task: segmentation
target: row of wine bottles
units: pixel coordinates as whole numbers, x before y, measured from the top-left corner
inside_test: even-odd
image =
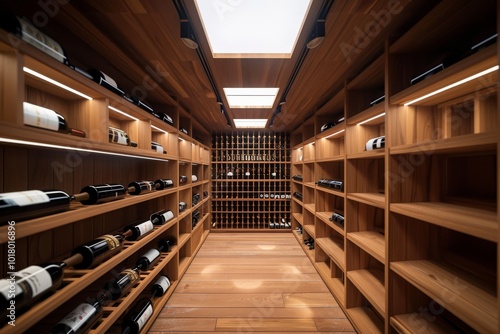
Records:
[[[212,189],[215,191],[219,191],[236,192],[240,191],[257,192],[263,192],[275,193],[288,192],[290,188],[290,183],[286,180],[281,181],[263,180],[258,182],[252,181],[231,181],[227,182],[226,180],[213,180],[213,185]]]
[[[80,304],[65,317],[57,323],[48,334],[60,334],[58,333],[70,334],[85,333],[94,326],[103,315],[102,308],[113,301],[123,298],[128,291],[140,280],[140,273],[152,269],[159,260],[162,252],[168,252],[175,243],[175,239],[161,239],[157,248],[153,248],[146,252],[136,261],[136,265],[132,268],[126,269],[110,280],[105,284],[104,288],[97,293],[96,297],[89,298],[84,302]],[[151,316],[153,304],[151,298],[143,298],[138,301],[126,315],[122,324],[122,333],[139,333]],[[152,298],[164,295],[171,283],[167,276],[160,276],[156,282],[151,286],[152,294]]]
[[[77,201],[85,205],[92,205],[117,200],[125,197],[126,194],[137,195],[149,193],[155,191],[173,187],[174,183],[171,179],[158,179],[155,181],[136,181],[129,183],[127,187],[120,184],[88,185],[81,189],[80,193],[71,196],[63,191],[57,190],[32,190],[4,193],[0,194],[0,225],[5,224],[9,221],[20,221],[48,215],[68,210],[72,201]]]
[[[255,180],[261,179],[268,180],[284,179],[285,180],[289,179],[290,175],[290,166],[287,164],[274,164],[263,166],[259,165],[243,164],[245,165],[231,166],[225,166],[217,165],[212,168],[212,179],[231,179],[238,180],[242,179]]]
[[[284,193],[264,193],[244,191],[235,191],[231,192],[223,191],[213,191],[213,199],[252,199],[275,200],[283,200],[290,199],[291,197],[290,192]]]
[[[104,235],[77,247],[72,251],[71,256],[60,262],[54,263],[32,265],[17,272],[10,275],[8,278],[0,280],[0,294],[1,318],[0,322],[6,319],[8,311],[7,307],[14,303],[16,311],[20,311],[39,300],[49,292],[56,290],[61,286],[64,272],[67,268],[84,269],[93,268],[120,252],[123,248],[123,244],[125,240],[135,241],[140,239],[147,234],[153,231],[155,225],[163,225],[172,219],[175,215],[169,210],[161,210],[150,215],[150,219],[142,223],[130,225],[126,226],[121,233]],[[175,240],[171,238],[165,241],[169,247],[175,244]],[[159,254],[155,257],[148,257],[149,260],[154,260]],[[169,249],[164,246],[163,249]]]
[[[286,212],[290,211],[290,201],[270,201],[266,202],[258,201],[212,201],[212,212],[224,212],[228,211],[243,212]]]
[[[263,149],[267,148],[280,149],[286,149],[290,147],[289,138],[286,133],[273,133],[251,132],[246,133],[215,133],[212,137],[212,148],[215,149],[238,148],[242,148]]]
[[[291,228],[291,223],[289,215],[289,211],[285,212],[269,212],[255,213],[213,212],[212,215],[212,228],[219,229],[264,229]]]
[[[291,157],[289,150],[285,150],[279,149],[271,151],[265,151],[259,150],[259,151],[227,149],[225,149],[218,151],[214,150],[212,154],[212,162],[226,162],[235,161],[240,162],[244,161],[269,162],[269,161],[286,162],[290,161]]]
[[[155,111],[150,105],[133,95],[127,95],[120,87],[114,79],[100,70],[92,68],[86,71],[72,64],[69,59],[63,47],[56,41],[41,31],[27,20],[6,11],[1,12],[0,27],[38,49],[87,78],[97,83],[103,87],[122,97],[127,101],[139,107],[164,122],[170,125],[174,125],[173,119],[167,114],[163,112]],[[61,115],[58,116],[51,113],[53,115],[44,120],[52,124],[51,127],[61,127],[61,130],[55,129],[55,131],[65,131],[63,126],[66,122]],[[78,130],[74,130],[68,128],[68,133],[74,134],[80,136],[85,136],[85,132]],[[187,130],[181,127],[180,130],[187,134]],[[60,125],[57,124],[62,120]]]

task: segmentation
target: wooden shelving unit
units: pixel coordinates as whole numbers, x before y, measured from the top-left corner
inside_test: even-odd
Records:
[[[24,312],[17,314],[15,327],[6,325],[0,329],[1,333],[47,332],[72,309],[103,288],[104,284],[124,269],[133,267],[138,257],[148,250],[157,247],[159,240],[168,237],[177,241],[168,253],[162,253],[160,261],[147,271],[140,273],[140,281],[122,298],[103,307],[104,315],[92,329],[91,333],[118,332],[125,315],[140,296],[148,295],[152,283],[161,275],[166,275],[172,283],[170,290],[163,296],[154,301],[154,314],[143,330],[145,333],[166,302],[210,230],[211,199],[210,188],[210,134],[196,123],[195,119],[172,100],[156,107],[168,113],[175,122],[172,126],[25,43],[12,43],[14,37],[0,30],[0,57],[2,106],[0,110],[0,159],[4,176],[0,182],[0,192],[55,189],[61,190],[71,195],[79,193],[84,186],[111,183],[126,185],[133,181],[165,178],[174,180],[174,187],[137,196],[127,195],[122,199],[106,203],[86,206],[76,202],[67,211],[24,221],[16,221],[16,272],[31,265],[61,261],[69,256],[74,248],[102,235],[120,233],[125,226],[147,221],[152,213],[169,208],[174,214],[174,218],[135,242],[126,242],[119,253],[92,269],[84,270],[66,269],[62,286],[55,292],[47,295]],[[55,110],[65,118],[69,126],[85,131],[86,137],[82,138],[23,125],[23,101]],[[124,146],[108,142],[108,125],[125,131],[138,147]],[[88,100],[41,79],[32,70],[89,96]],[[7,225],[0,227],[0,255],[6,259],[8,252]],[[178,126],[186,127],[191,134],[194,128],[202,139],[180,133]],[[152,151],[151,140],[161,144],[167,153]],[[183,212],[179,212],[179,203],[184,199],[190,206]],[[179,175],[188,175],[188,184],[179,185]],[[197,205],[192,205],[191,198],[196,193],[201,194]],[[200,212],[200,218],[195,225],[192,221],[194,211]],[[0,270],[1,277],[6,277],[7,266],[3,266]],[[191,175],[197,175],[197,182],[192,182]]]
[[[243,230],[289,231],[291,227],[291,220],[290,213],[291,209],[290,176],[291,171],[289,137],[284,133],[268,133],[256,132],[214,133],[212,139],[212,227],[212,231]]]
[[[499,216],[499,162],[500,118],[498,114],[498,42],[467,54],[469,47],[497,32],[497,3],[489,1],[479,8],[471,2],[461,4],[451,1],[441,1],[415,19],[415,23],[398,37],[388,39],[378,55],[356,75],[339,88],[337,93],[291,134],[292,175],[303,175],[303,181],[291,180],[292,190],[303,193],[303,201],[292,200],[292,225],[303,233],[293,233],[300,241],[315,238],[315,253],[311,260],[331,291],[358,331],[362,333],[422,333],[499,332],[498,266]],[[412,85],[411,79],[445,60],[444,70]],[[314,185],[320,179],[345,180],[343,192]],[[385,148],[365,151],[367,140],[385,135]],[[346,120],[322,132],[321,126],[340,117]],[[344,215],[343,227],[329,219],[335,213]],[[479,27],[474,34],[470,33],[470,25]],[[468,78],[483,71],[488,72],[475,78]],[[466,56],[450,57],[452,52]],[[379,103],[370,103],[383,96]],[[452,57],[455,63],[446,63]]]

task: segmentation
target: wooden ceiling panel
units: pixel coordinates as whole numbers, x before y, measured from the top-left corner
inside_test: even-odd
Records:
[[[93,67],[101,69],[115,79],[128,94],[135,88],[158,86],[153,90],[147,90],[146,101],[153,105],[171,105],[179,102],[182,110],[194,114],[199,122],[211,131],[224,131],[229,129],[217,103],[215,93],[196,52],[183,44],[180,38],[180,20],[173,1],[157,0],[83,0],[70,2],[59,6],[57,15],[51,17],[49,24],[41,29],[63,45],[73,63],[85,69]],[[431,0],[420,1],[402,0],[398,2],[403,9],[400,13],[391,17],[389,24],[377,31],[376,23],[383,23],[372,14],[386,10],[390,0],[335,0],[326,19],[326,36],[320,46],[309,51],[289,91],[281,113],[276,117],[272,130],[292,131],[330,99],[363,69],[364,64],[376,59],[383,52],[386,39],[411,26],[412,22],[409,18],[433,5]],[[267,118],[272,116],[287,84],[318,13],[324,0],[314,0],[291,59],[213,59],[194,5],[194,0],[183,0],[215,83],[230,117]],[[273,109],[229,109],[223,93],[222,87],[280,87],[277,100]],[[26,1],[7,0],[2,4],[20,16],[31,17],[41,8],[35,0]],[[374,30],[368,40],[360,40],[360,31],[366,31],[371,24]]]

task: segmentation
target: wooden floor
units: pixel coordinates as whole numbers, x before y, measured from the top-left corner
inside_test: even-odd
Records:
[[[306,332],[339,333],[354,332],[353,328],[306,256],[292,233],[210,233],[206,240],[159,316],[150,329],[149,334],[172,333],[197,333],[218,332],[247,333]]]

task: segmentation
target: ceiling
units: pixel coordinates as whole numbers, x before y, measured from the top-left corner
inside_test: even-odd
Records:
[[[40,22],[39,28],[60,43],[64,47],[70,62],[84,69],[97,68],[109,75],[127,92],[134,93],[158,110],[168,112],[172,105],[179,104],[185,112],[193,115],[201,127],[211,131],[226,131],[231,130],[220,110],[213,87],[217,87],[229,118],[270,118],[278,107],[280,96],[291,79],[298,60],[318,14],[323,5],[323,0],[314,0],[291,59],[213,59],[193,0],[182,0],[198,39],[200,49],[213,76],[212,83],[207,75],[195,50],[187,48],[180,39],[180,19],[173,0],[132,0],[26,1],[7,0],[2,3],[7,9],[34,22]],[[270,130],[291,132],[295,129],[344,87],[346,80],[350,80],[368,64],[383,53],[386,39],[393,38],[409,27],[435,1],[388,0],[334,0],[326,18],[326,33],[323,42],[316,48],[308,50],[302,65],[296,74],[280,113],[276,117]],[[279,87],[280,91],[272,109],[230,109],[222,91],[222,87]],[[234,0],[206,0],[211,1],[234,2]]]

